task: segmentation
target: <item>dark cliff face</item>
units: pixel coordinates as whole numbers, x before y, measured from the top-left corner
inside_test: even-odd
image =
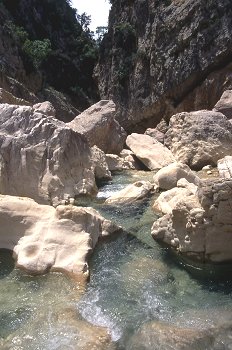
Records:
[[[64,93],[72,104],[79,110],[83,110],[99,99],[97,86],[92,77],[94,68],[97,58],[97,51],[96,44],[92,38],[90,32],[84,29],[77,19],[75,10],[70,7],[69,1],[65,0],[2,0],[0,3],[0,17],[1,21],[0,36],[0,74],[4,73],[20,81],[30,90],[42,99],[47,99],[52,94],[51,89],[47,93],[47,88],[51,87],[59,92]]]
[[[220,97],[224,89],[232,87],[231,67],[232,59],[232,0],[113,0],[109,20],[109,30],[102,43],[99,61],[96,71],[96,75],[98,79],[101,97],[106,98],[113,98],[120,110],[118,119],[128,131],[137,130],[141,131],[150,126],[155,126],[163,116],[168,118],[176,112],[184,110],[188,111],[203,108],[211,108]]]

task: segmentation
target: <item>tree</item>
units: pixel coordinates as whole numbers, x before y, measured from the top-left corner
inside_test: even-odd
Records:
[[[107,32],[108,31],[108,27],[104,26],[100,26],[96,28],[96,36],[97,36],[96,40],[97,44],[101,44],[100,43],[102,40],[104,36]]]

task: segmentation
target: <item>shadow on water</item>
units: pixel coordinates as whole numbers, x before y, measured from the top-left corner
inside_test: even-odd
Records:
[[[13,270],[15,265],[14,259],[13,259],[12,255],[12,251],[5,249],[0,249],[0,279],[2,279],[9,275]]]

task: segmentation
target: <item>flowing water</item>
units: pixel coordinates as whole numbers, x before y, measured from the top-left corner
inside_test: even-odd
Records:
[[[91,278],[84,294],[61,274],[50,274],[38,277],[30,277],[13,268],[8,252],[1,252],[0,268],[0,349],[27,350],[82,349],[159,350],[228,350],[232,349],[232,284],[228,280],[212,282],[209,274],[203,273],[200,280],[188,273],[181,264],[176,262],[166,249],[158,245],[151,237],[150,232],[151,226],[156,217],[150,205],[154,197],[138,204],[121,207],[103,205],[105,198],[130,183],[142,178],[151,179],[152,173],[137,173],[125,172],[114,176],[112,183],[105,184],[101,189],[95,202],[81,201],[77,205],[91,205],[100,211],[102,215],[123,226],[126,232],[98,244],[90,261]],[[104,339],[101,326],[106,328],[112,342],[98,343],[92,334],[100,334]],[[183,346],[182,339],[188,336],[189,328],[196,332],[190,335],[191,341],[199,333],[201,339],[189,346]],[[180,332],[178,340],[171,335],[176,328]]]

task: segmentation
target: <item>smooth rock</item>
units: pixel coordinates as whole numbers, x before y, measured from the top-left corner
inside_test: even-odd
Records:
[[[157,129],[149,128],[145,131],[145,135],[148,135],[152,137],[159,142],[163,144],[164,142],[164,133],[161,132]]]
[[[97,180],[107,180],[112,179],[111,173],[108,165],[106,156],[104,152],[96,146],[92,146],[94,147],[91,147],[91,151],[93,167],[93,171]]]
[[[220,178],[228,179],[232,177],[232,156],[227,156],[223,158],[218,160],[217,165],[218,170]]]
[[[107,199],[105,202],[107,204],[119,205],[120,204],[124,205],[132,203],[142,199],[146,198],[153,188],[153,185],[148,181],[138,181],[134,183],[129,185],[125,188],[120,191],[119,191]]]
[[[86,141],[82,136],[71,129],[64,123],[41,113],[37,113],[31,107],[2,104],[0,107],[0,193],[12,195],[25,196],[35,199],[38,203],[52,204],[56,205],[65,199],[81,194],[95,194],[97,190],[94,173],[94,166],[91,156],[91,151]]]
[[[189,113],[185,112],[177,114],[171,117],[169,125],[169,129],[165,135],[165,145],[170,148],[170,149],[177,160],[190,166],[190,168],[198,170],[207,165],[211,165],[216,166],[218,160],[231,153],[232,143],[232,125],[222,113],[203,110]]]
[[[165,166],[175,161],[174,157],[169,149],[153,138],[147,135],[133,133],[127,137],[126,142],[127,146],[131,149],[136,156],[148,169],[153,170],[160,169]]]
[[[39,274],[49,271],[59,271],[67,273],[77,279],[86,279],[89,274],[87,259],[100,238],[118,232],[120,228],[102,217],[96,210],[89,208],[61,205],[56,208],[45,205],[40,205],[33,200],[25,197],[4,196],[0,194],[0,220],[1,224],[0,243],[1,248],[13,250],[17,266],[25,270],[30,273]]]
[[[161,169],[155,174],[154,179],[155,184],[157,184],[159,188],[164,190],[168,190],[177,186],[177,183],[179,179],[184,178],[189,182],[191,182],[197,185],[200,181],[200,179],[186,164],[180,163],[173,163]]]
[[[228,90],[224,91],[220,99],[216,104],[214,107],[214,110],[218,112],[220,112],[225,115],[228,119],[232,119],[232,90]]]
[[[106,153],[119,154],[123,148],[126,138],[126,134],[124,130],[115,119],[115,111],[116,113],[115,105],[113,101],[106,100],[102,100],[89,108],[76,117],[76,118],[69,123],[67,125],[71,128],[87,138],[88,142],[90,146],[96,145],[98,147]]]

